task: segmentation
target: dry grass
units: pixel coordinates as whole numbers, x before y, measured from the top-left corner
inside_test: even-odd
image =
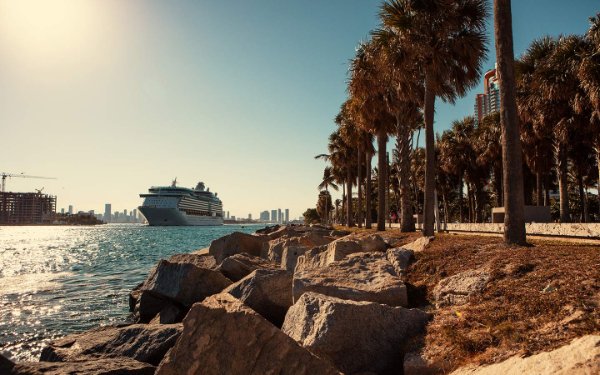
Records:
[[[432,300],[432,290],[440,279],[468,270],[485,268],[493,275],[483,294],[472,297],[468,305],[453,307],[447,307],[436,310],[424,340],[424,354],[430,359],[451,369],[467,363],[486,363],[497,362],[517,353],[527,355],[556,348],[579,336],[600,331],[600,246],[556,241],[535,240],[531,247],[508,247],[497,237],[439,235],[428,249],[416,255],[416,260],[411,266],[408,279],[413,304],[422,304]]]

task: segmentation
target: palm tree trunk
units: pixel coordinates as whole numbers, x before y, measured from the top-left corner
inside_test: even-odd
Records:
[[[357,192],[358,196],[357,201],[357,218],[358,228],[362,228],[363,223],[362,214],[362,156],[361,147],[358,147],[357,150],[358,167],[357,168]]]
[[[399,159],[398,165],[399,171],[400,205],[401,210],[400,227],[400,232],[415,232],[415,225],[413,217],[413,210],[412,193],[410,187],[410,182],[411,146],[412,131],[404,131],[399,123],[397,123],[398,130],[397,135],[397,143]]]
[[[435,179],[435,161],[434,138],[434,132],[433,125],[434,119],[435,101],[436,97],[431,85],[430,78],[430,74],[426,72],[425,85],[424,110],[425,134],[425,151],[426,155],[425,178],[424,208],[423,213],[424,218],[423,223],[423,236],[434,236],[434,201]]]
[[[537,173],[536,171],[536,205],[538,206],[542,206],[543,204],[543,198],[542,177],[542,173],[538,171]]]
[[[560,209],[560,222],[565,223],[571,222],[568,193],[568,162],[566,146],[560,142],[555,146],[557,161],[559,189]]]
[[[372,155],[368,152],[365,153],[366,159],[366,187],[365,191],[366,209],[365,218],[366,216],[365,225],[366,229],[371,229],[372,225],[372,214],[371,216],[372,208],[372,200],[371,169],[371,163]]]
[[[598,168],[599,175],[598,182],[598,192],[597,196],[598,200],[598,206],[600,212],[600,209],[600,146],[597,146],[596,148],[596,152]],[[599,215],[600,213],[599,211]]]
[[[347,200],[346,195],[346,186],[345,182],[342,181],[343,194],[342,197],[342,211],[339,220],[341,224],[343,221],[343,217],[346,211],[346,204]]]
[[[347,208],[346,215],[346,224],[348,227],[352,227],[354,225],[353,221],[352,210],[352,188],[353,182],[352,180],[350,168],[348,168],[347,177],[347,200],[346,204]]]
[[[511,0],[494,0],[494,16],[496,52],[499,76],[501,104],[500,109],[502,132],[502,141],[504,196],[504,206],[505,210],[504,223],[504,239],[506,243],[522,245],[526,244],[526,236],[524,216],[524,193],[522,163],[522,148],[520,138],[520,127],[518,122],[515,92],[514,61],[511,4]]]
[[[587,222],[586,217],[586,213],[584,197],[584,192],[583,177],[581,173],[578,173],[577,178],[579,194],[580,206],[581,207],[580,222],[585,223]]]
[[[378,155],[378,204],[377,227],[377,231],[385,231],[385,222],[386,214],[385,210],[386,198],[386,190],[388,187],[386,176],[387,173],[386,151],[387,135],[383,126],[377,133]]]
[[[502,187],[502,165],[500,164],[499,166],[495,168],[494,173],[494,189],[496,193],[496,207],[501,207],[503,206]]]
[[[550,206],[550,197],[549,192],[550,184],[550,176],[549,174],[545,176],[544,185],[544,206]]]
[[[463,199],[463,176],[462,171],[459,175],[458,196],[459,217],[459,221],[460,223],[464,222],[463,207],[464,204]]]

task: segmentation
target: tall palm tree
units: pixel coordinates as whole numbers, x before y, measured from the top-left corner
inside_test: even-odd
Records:
[[[335,182],[336,178],[332,172],[332,168],[328,165],[324,170],[322,181],[318,186],[318,188],[320,191],[324,190],[329,193],[329,187],[330,187],[337,191],[340,190],[338,186]],[[328,224],[329,215],[328,206],[325,206],[325,218],[326,216],[325,224]]]
[[[404,45],[411,46],[410,52],[415,60],[420,64],[424,73],[424,97],[423,101],[426,145],[425,201],[423,235],[432,237],[434,230],[435,157],[433,127],[436,96],[452,104],[457,97],[464,96],[468,90],[477,84],[481,74],[481,65],[487,51],[485,33],[486,5],[484,0],[465,0],[447,1],[425,0],[386,0],[381,7],[380,16],[385,27],[395,32]]]
[[[511,0],[494,0],[494,24],[496,47],[496,52],[500,85],[501,108],[500,109],[502,129],[502,154],[504,177],[504,206],[505,210],[504,223],[504,239],[506,243],[522,245],[526,244],[526,236],[524,214],[524,197],[522,167],[522,152],[517,114],[516,96],[514,70],[514,58],[512,26]]]
[[[378,212],[377,231],[385,231],[385,219],[386,215],[385,202],[387,182],[387,166],[386,151],[388,135],[393,133],[395,128],[395,119],[388,111],[386,97],[389,88],[386,84],[378,59],[382,57],[380,48],[377,44],[370,42],[360,44],[355,57],[351,63],[351,78],[349,84],[349,91],[355,106],[355,111],[359,126],[375,134],[377,140],[379,177],[378,186]]]

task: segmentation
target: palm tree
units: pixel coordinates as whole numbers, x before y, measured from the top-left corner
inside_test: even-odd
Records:
[[[433,126],[436,96],[452,104],[457,97],[464,96],[468,90],[478,83],[481,72],[481,63],[487,51],[485,33],[486,5],[484,0],[466,0],[446,1],[424,0],[386,0],[381,7],[380,16],[385,27],[395,32],[402,44],[411,47],[407,50],[420,65],[424,73],[424,99],[423,99],[426,147],[425,201],[423,235],[432,237],[434,230],[434,220],[435,158]]]
[[[334,190],[338,191],[339,189],[338,185],[335,183],[336,179],[332,172],[332,168],[328,165],[324,170],[322,182],[317,186],[320,191],[324,190],[328,192],[329,187],[333,188]],[[326,207],[325,212],[325,224],[328,224],[329,214],[327,205]]]
[[[494,113],[484,117],[477,127],[477,139],[474,145],[474,149],[477,154],[477,164],[482,167],[489,166],[493,177],[493,183],[495,198],[495,207],[503,206],[502,191],[502,150],[501,143],[497,142],[502,138],[502,133],[499,113]]]
[[[351,64],[351,78],[349,84],[349,89],[355,110],[358,125],[364,129],[374,133],[377,139],[379,179],[378,184],[378,214],[377,231],[385,231],[385,219],[386,215],[385,200],[387,181],[387,169],[386,150],[388,135],[394,132],[395,118],[390,115],[387,107],[386,96],[388,88],[385,83],[379,60],[382,56],[380,48],[377,44],[370,42],[359,45],[356,55]]]

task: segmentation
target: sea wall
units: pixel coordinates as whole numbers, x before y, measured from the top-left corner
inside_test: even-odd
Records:
[[[600,223],[526,223],[526,232],[530,235],[574,237],[579,238],[600,239]],[[450,223],[441,225],[442,230],[453,232],[497,233],[502,234],[504,229],[504,224],[500,223]],[[399,224],[394,223],[391,227],[399,227]]]

